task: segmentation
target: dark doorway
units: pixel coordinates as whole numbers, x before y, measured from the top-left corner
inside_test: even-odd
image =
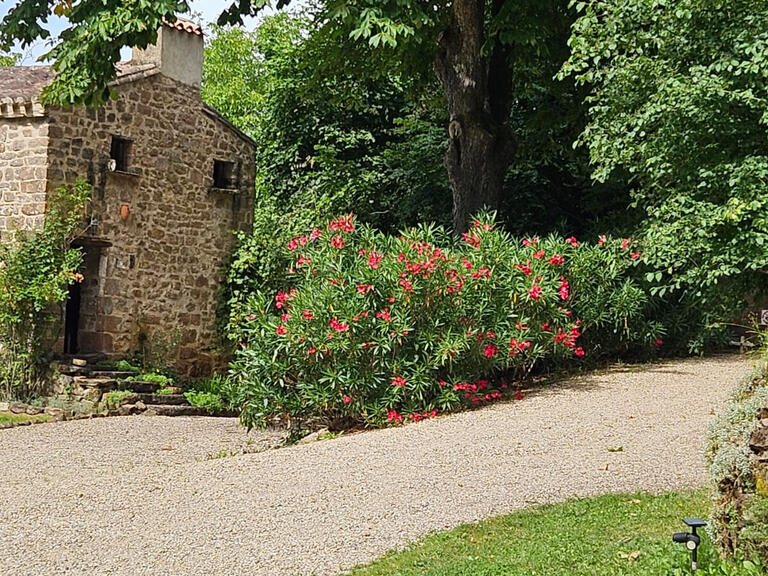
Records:
[[[68,289],[68,295],[66,303],[65,318],[64,352],[70,354],[74,354],[79,352],[78,336],[80,316],[81,294],[81,282],[73,282]]]

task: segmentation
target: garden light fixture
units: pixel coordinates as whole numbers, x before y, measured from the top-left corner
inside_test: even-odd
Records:
[[[673,534],[672,540],[677,543],[684,543],[687,549],[691,551],[692,563],[691,568],[694,573],[698,568],[697,557],[697,552],[701,541],[700,537],[697,533],[697,529],[706,526],[706,522],[697,518],[683,518],[684,523],[691,528],[691,532],[682,532]]]

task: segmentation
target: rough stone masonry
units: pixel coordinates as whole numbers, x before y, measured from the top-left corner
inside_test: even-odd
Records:
[[[235,230],[249,231],[252,222],[255,143],[200,100],[203,46],[202,33],[197,26],[182,20],[161,28],[157,45],[135,52],[131,61],[122,64],[112,86],[119,98],[98,108],[53,108],[40,105],[39,92],[54,76],[46,67],[21,67],[0,69],[0,234],[5,240],[18,229],[32,229],[43,224],[46,196],[63,184],[73,184],[79,177],[88,181],[94,190],[81,237],[74,243],[84,250],[83,281],[76,296],[78,310],[68,310],[60,351],[127,356],[153,340],[177,341],[178,367],[188,374],[206,373],[217,360],[215,329],[216,302],[224,265],[235,243]]]

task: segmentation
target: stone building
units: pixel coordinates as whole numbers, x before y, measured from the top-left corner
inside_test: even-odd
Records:
[[[214,359],[216,302],[224,265],[234,245],[234,230],[249,230],[252,222],[255,143],[200,100],[204,37],[199,27],[181,19],[160,29],[157,45],[134,51],[131,61],[120,64],[112,86],[119,98],[97,108],[76,107],[70,108],[46,107],[40,103],[39,94],[54,76],[47,67],[0,68],[0,237],[8,238],[16,229],[33,229],[44,222],[47,195],[56,188],[82,177],[92,185],[93,195],[83,233],[74,243],[83,248],[83,283],[72,285],[64,316],[60,353],[102,353],[112,357],[130,356],[148,342],[177,340],[179,367],[188,373],[205,373]]]

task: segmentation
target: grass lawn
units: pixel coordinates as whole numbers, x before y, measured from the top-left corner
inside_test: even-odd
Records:
[[[421,575],[446,576],[658,576],[690,574],[690,557],[683,545],[671,542],[671,533],[687,529],[680,520],[686,516],[707,517],[708,504],[706,491],[694,491],[659,495],[639,494],[608,495],[526,510],[430,536],[401,552],[393,552],[367,566],[359,567],[349,573],[355,576],[404,576]],[[699,556],[700,571],[696,574],[741,575],[763,574],[761,569],[720,565],[705,536]]]
[[[46,414],[30,415],[24,414],[0,413],[0,426],[16,425],[28,422],[46,422],[52,420],[51,416]]]

